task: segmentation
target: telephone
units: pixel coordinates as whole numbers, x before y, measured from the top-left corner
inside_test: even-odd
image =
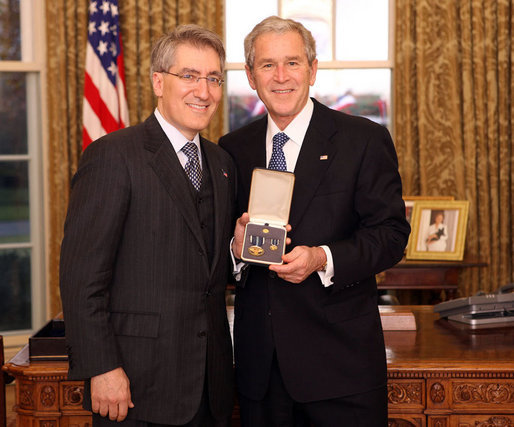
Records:
[[[513,322],[514,327],[514,283],[510,283],[501,287],[494,293],[484,293],[482,290],[473,296],[460,298],[443,302],[434,306],[434,311],[439,313],[440,317],[446,317],[450,320],[454,320],[472,325],[484,325],[482,324]]]

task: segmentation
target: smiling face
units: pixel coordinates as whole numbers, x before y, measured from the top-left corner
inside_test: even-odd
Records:
[[[272,32],[259,35],[255,42],[255,56],[253,69],[245,68],[251,88],[257,91],[259,97],[266,106],[271,117],[280,129],[284,130],[287,126],[298,114],[306,104],[309,97],[309,87],[314,84],[317,70],[317,62],[316,58],[310,66],[308,62],[302,37],[297,32],[289,31],[281,34]]]
[[[206,79],[201,79],[197,82],[188,83],[175,76],[160,72],[154,72],[152,76],[154,93],[158,98],[157,107],[163,118],[180,131],[188,140],[192,140],[196,134],[207,127],[221,100],[223,92],[221,87],[208,86]],[[189,44],[183,44],[176,47],[173,64],[168,71],[177,74],[192,74],[200,76],[211,76],[222,78],[222,74],[219,57],[215,50],[209,47],[196,47]]]

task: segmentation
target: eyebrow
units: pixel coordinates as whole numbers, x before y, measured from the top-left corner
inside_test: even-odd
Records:
[[[302,58],[303,57],[297,55],[295,56],[286,57],[286,61],[297,60],[301,60]]]
[[[259,63],[278,62],[275,58],[263,58],[259,60]],[[295,55],[297,56],[288,56],[285,58],[285,62],[287,62],[293,60],[301,60],[301,56]]]

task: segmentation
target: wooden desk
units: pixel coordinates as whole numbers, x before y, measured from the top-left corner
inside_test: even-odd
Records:
[[[438,318],[431,306],[412,306],[419,330],[411,332],[385,332],[388,367],[388,390],[390,426],[451,427],[514,427],[514,327],[472,330],[463,324]]]
[[[420,290],[424,289],[437,290],[446,290],[450,298],[455,297],[455,292],[458,288],[458,280],[460,271],[465,268],[488,266],[487,263],[473,260],[455,261],[436,261],[406,260],[404,259],[397,264],[379,275],[378,288],[380,290],[396,289],[397,290]]]
[[[417,331],[385,332],[388,370],[389,427],[514,427],[514,327],[472,331],[460,324],[439,319],[430,306],[411,306],[417,321]],[[83,393],[83,383],[66,380],[67,362],[33,362],[26,366],[18,366],[8,363],[2,368],[16,378],[16,409],[19,427],[86,427],[90,421],[89,414],[81,408]],[[239,426],[238,411],[236,407],[233,426]],[[407,309],[403,306],[397,309]]]
[[[0,425],[6,425],[6,405],[5,386],[4,373],[0,371]],[[4,365],[4,351],[3,338],[0,334],[0,365]]]
[[[24,367],[8,363],[2,368],[16,379],[16,403],[14,410],[17,414],[17,427],[91,427],[90,413],[82,409],[82,404],[84,387],[81,381],[66,381],[68,366],[67,362],[33,362]]]

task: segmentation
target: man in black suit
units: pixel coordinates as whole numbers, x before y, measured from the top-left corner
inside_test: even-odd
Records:
[[[225,54],[222,42],[216,34],[194,25],[185,25],[160,38],[154,46],[151,59],[151,76],[158,107],[144,123],[101,137],[86,149],[72,183],[72,191],[62,246],[60,280],[70,364],[69,379],[86,379],[85,408],[92,409],[94,426],[107,425],[145,426],[150,425],[225,426],[229,421],[233,404],[232,349],[225,303],[225,289],[230,269],[228,248],[232,234],[235,192],[235,169],[229,156],[214,144],[199,136],[199,131],[205,129],[221,101]]]
[[[251,266],[243,270],[236,290],[234,335],[236,376],[243,426],[274,426],[313,425],[317,427],[348,426],[387,426],[386,361],[383,337],[378,309],[375,274],[394,265],[402,258],[410,230],[406,219],[395,150],[387,129],[366,119],[347,115],[330,109],[309,97],[309,87],[315,83],[317,67],[315,43],[310,32],[297,22],[271,16],[257,25],[245,39],[246,72],[250,84],[269,110],[267,116],[223,137],[219,144],[234,157],[238,173],[238,202],[240,214],[247,210],[252,168],[269,166],[294,172],[296,177],[289,220],[291,244],[283,257],[283,264],[267,268]],[[245,212],[238,221],[233,249],[235,256],[240,258],[243,226],[249,221]]]

